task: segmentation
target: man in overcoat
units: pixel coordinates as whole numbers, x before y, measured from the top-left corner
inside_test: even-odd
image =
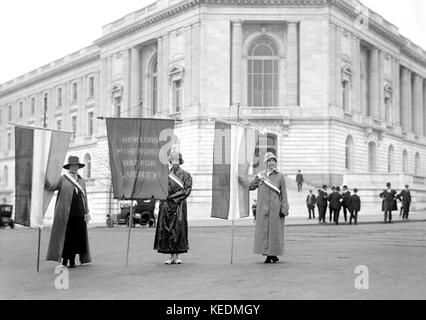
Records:
[[[323,185],[322,189],[318,190],[317,204],[319,213],[319,223],[321,224],[325,224],[326,222],[326,214],[328,201],[328,197],[327,190],[328,186],[327,185]]]
[[[257,203],[258,201],[254,240],[254,253],[266,256],[265,263],[277,263],[279,260],[278,256],[284,255],[284,226],[285,218],[289,213],[289,205],[287,197],[287,189],[284,175],[277,170],[277,158],[272,152],[266,152],[264,160],[267,168],[258,174],[250,184],[249,188],[251,191],[258,190]]]
[[[382,212],[384,212],[384,223],[386,224],[387,222],[392,223],[392,211],[396,211],[398,210],[396,202],[397,194],[395,190],[391,189],[391,183],[387,183],[387,189],[383,191],[380,195],[380,197],[383,201],[382,202]]]
[[[403,212],[402,217],[404,220],[408,220],[410,207],[411,205],[412,198],[411,197],[411,193],[408,185],[405,185],[405,189],[400,192],[397,197],[402,203]]]

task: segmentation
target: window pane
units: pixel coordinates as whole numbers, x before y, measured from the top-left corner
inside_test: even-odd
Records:
[[[272,86],[273,84],[273,80],[271,75],[265,75],[264,78],[264,93],[263,91],[264,97],[264,105],[265,107],[269,107],[273,106],[273,96],[274,94]]]
[[[253,60],[253,73],[258,74],[262,74],[263,71],[262,68],[263,61],[261,60]]]
[[[254,75],[253,78],[253,105],[258,107],[262,106],[262,76],[260,75]]]
[[[249,74],[248,77],[247,89],[248,99],[248,106],[253,106],[253,101],[252,97],[253,91],[252,85],[253,87],[253,76]]]
[[[266,73],[271,74],[273,71],[273,60],[265,60],[263,61],[264,63],[264,73]]]

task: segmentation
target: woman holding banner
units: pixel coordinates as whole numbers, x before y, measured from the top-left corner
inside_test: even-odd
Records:
[[[178,153],[171,153],[169,160],[171,166],[168,183],[169,188],[167,200],[161,202],[159,210],[159,214],[156,229],[154,249],[163,254],[170,254],[170,257],[164,262],[168,265],[173,264],[183,264],[178,254],[187,253],[189,248],[188,241],[187,206],[186,199],[190,194],[192,190],[192,178],[190,174],[185,171],[179,166],[183,164],[182,154]]]
[[[287,190],[284,175],[277,170],[277,159],[273,153],[267,152],[264,159],[267,169],[259,173],[249,187],[251,191],[258,189],[256,222],[254,240],[254,253],[267,256],[265,263],[275,263],[279,261],[278,256],[284,255],[284,224],[285,218],[289,213],[289,206],[287,198]]]
[[[80,163],[78,157],[70,156],[67,164],[62,167],[69,171],[62,176],[58,186],[51,187],[51,189],[59,190],[55,208],[54,218],[47,256],[47,261],[56,261],[60,262],[61,258],[63,266],[68,266],[69,261],[69,268],[75,268],[75,256],[79,253],[79,259],[81,264],[91,262],[88,240],[87,224],[90,219],[88,207],[85,183],[84,179],[78,174],[78,170],[86,165]]]

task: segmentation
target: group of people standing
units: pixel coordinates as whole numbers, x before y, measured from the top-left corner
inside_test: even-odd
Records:
[[[348,212],[350,215],[349,224],[358,223],[358,215],[361,210],[361,200],[357,193],[359,189],[355,188],[352,195],[347,186],[343,186],[342,190],[338,187],[332,187],[330,193],[328,193],[328,185],[323,185],[322,189],[319,189],[316,197],[313,193],[313,190],[310,190],[306,200],[306,202],[309,214],[309,219],[315,219],[315,207],[318,206],[319,216],[319,224],[327,224],[326,220],[327,208],[329,208],[329,223],[334,222],[337,226],[339,223],[340,213],[343,208],[344,221],[347,222],[348,218]]]
[[[55,208],[54,219],[47,256],[47,260],[61,262],[65,267],[76,268],[75,258],[79,255],[80,264],[90,263],[91,259],[88,239],[87,224],[90,219],[86,190],[84,179],[78,174],[78,170],[84,167],[80,162],[78,157],[70,156],[67,164],[62,167],[69,171],[63,175],[57,186],[50,186],[50,190],[58,190],[58,194]],[[277,157],[272,153],[268,152],[264,159],[266,169],[260,172],[248,186],[251,191],[258,190],[257,217],[254,238],[254,253],[266,256],[265,263],[277,263],[284,252],[284,221],[289,212],[285,179],[284,175],[277,170]],[[170,257],[164,262],[168,265],[182,264],[181,254],[188,252],[189,248],[188,236],[187,205],[186,201],[192,190],[192,176],[180,167],[184,162],[181,154],[172,152],[169,159],[168,198],[160,203],[153,248],[159,253],[166,254]]]
[[[411,193],[409,189],[409,185],[405,185],[405,189],[400,192],[399,194],[392,188],[391,183],[387,183],[386,189],[379,195],[382,200],[382,212],[384,212],[384,223],[392,223],[392,211],[398,211],[397,200],[398,200],[402,203],[400,214],[403,220],[408,220],[412,197],[411,199]]]
[[[53,224],[46,260],[62,262],[65,267],[76,268],[76,255],[78,254],[81,265],[92,262],[89,247],[87,225],[90,219],[85,183],[84,179],[78,174],[78,170],[84,167],[80,162],[78,157],[70,156],[67,164],[62,167],[68,171],[61,178],[57,186],[49,186],[49,189],[58,191]],[[170,163],[168,185],[168,198],[160,203],[154,243],[154,250],[171,256],[164,263],[169,264],[183,264],[179,254],[186,253],[189,247],[188,240],[187,207],[186,200],[192,189],[192,176],[180,167],[183,162],[182,155],[178,153],[172,153],[169,159]]]

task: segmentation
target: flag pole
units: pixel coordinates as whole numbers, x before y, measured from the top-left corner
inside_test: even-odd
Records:
[[[235,224],[235,208],[233,208],[232,213],[232,231],[231,248],[231,266],[233,263],[234,245]],[[240,103],[238,103],[237,106],[237,123],[239,126],[240,112]],[[238,166],[237,167],[238,169]]]
[[[38,245],[37,262],[37,272],[39,272],[40,260],[40,254],[41,238],[41,228],[38,228]]]
[[[131,229],[133,225],[133,200],[131,200],[130,213],[129,225],[128,232],[127,252],[126,255],[126,267],[128,267],[129,251],[130,243]]]

